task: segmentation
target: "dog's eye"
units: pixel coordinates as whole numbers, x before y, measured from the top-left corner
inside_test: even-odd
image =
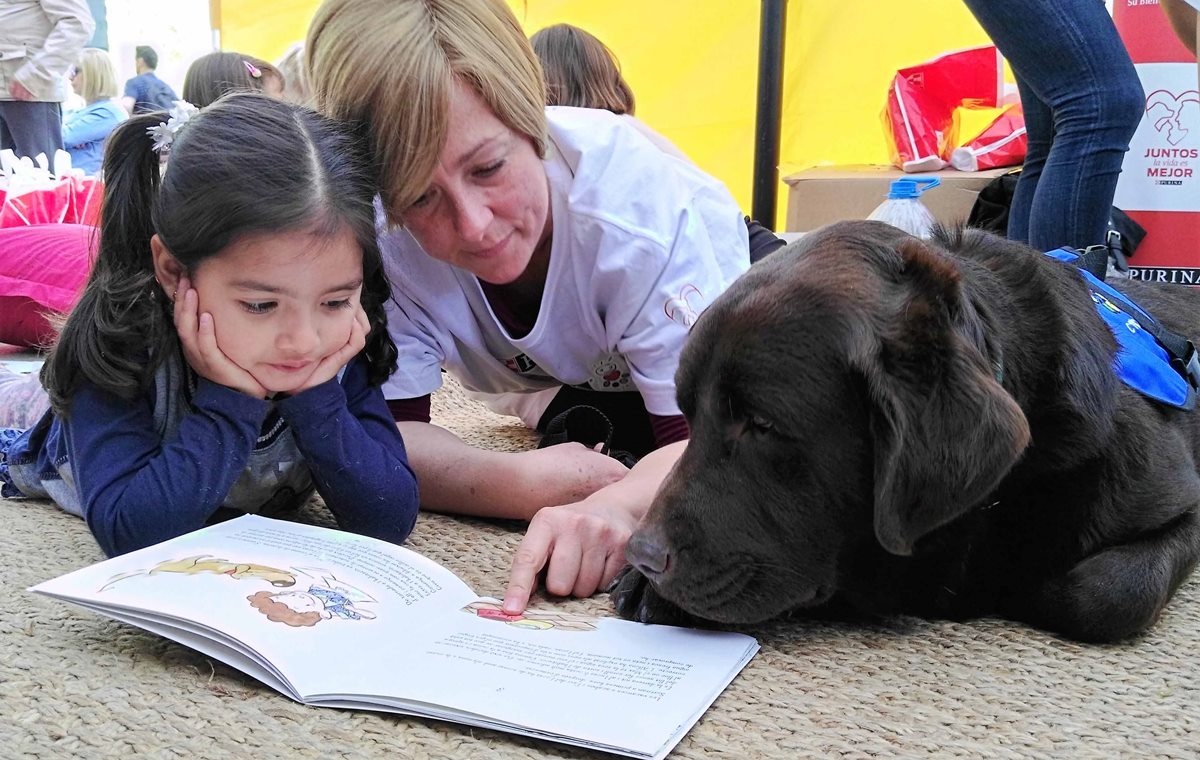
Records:
[[[774,429],[773,421],[760,414],[752,412],[748,409],[736,398],[732,395],[726,395],[721,399],[722,409],[730,421],[740,430],[753,430],[759,432],[766,432]]]

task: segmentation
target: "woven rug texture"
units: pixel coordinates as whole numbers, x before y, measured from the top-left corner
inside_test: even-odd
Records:
[[[920,757],[1007,758],[1200,758],[1200,579],[1186,582],[1155,629],[1138,640],[1114,646],[1081,645],[1007,621],[932,622],[906,618],[870,625],[790,620],[745,628],[762,643],[762,649],[670,755],[674,758]],[[0,603],[0,758],[496,758],[600,758],[599,753],[444,722],[368,712],[304,707],[211,658],[146,632],[25,591],[31,585],[103,559],[83,522],[42,501],[0,501],[0,543],[5,589]],[[502,595],[510,557],[523,526],[423,513],[408,545],[453,570],[481,595]],[[434,419],[470,443],[502,451],[533,447],[532,435],[515,422],[493,415],[451,384],[434,395]],[[602,614],[612,611],[606,595],[556,602],[568,610]],[[333,525],[319,498],[302,515],[309,522]]]

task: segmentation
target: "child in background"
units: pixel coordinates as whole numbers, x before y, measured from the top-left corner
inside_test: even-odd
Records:
[[[234,92],[259,92],[275,98],[283,98],[286,82],[285,77],[275,66],[261,59],[235,52],[214,52],[198,58],[189,66],[185,76],[182,99],[200,109],[214,102],[223,95]]]
[[[619,63],[614,53],[599,39],[585,30],[569,24],[561,23],[541,29],[530,37],[530,43],[541,64],[546,84],[547,104],[589,108],[603,108],[619,115],[635,113],[635,97],[630,87],[621,74]]]
[[[353,135],[312,111],[257,94],[229,97],[192,116],[180,110],[167,125],[155,128],[159,115],[135,116],[113,134],[104,169],[107,181],[98,257],[81,299],[69,316],[41,374],[53,408],[29,431],[0,431],[0,488],[5,496],[52,497],[63,509],[83,516],[106,554],[120,554],[186,533],[230,514],[250,512],[272,516],[292,514],[316,488],[342,529],[400,543],[413,528],[418,502],[416,483],[379,385],[396,369],[396,347],[388,334],[383,306],[389,295],[375,238],[372,172]],[[171,151],[166,170],[160,176],[158,148]]]
[[[597,37],[576,26],[562,23],[541,29],[529,38],[530,44],[541,65],[545,82],[547,105],[607,110],[620,116],[663,152],[691,163],[691,159],[668,139],[635,116],[635,95],[622,75],[616,55]],[[784,246],[784,242],[756,221],[746,217],[753,262]]]
[[[665,137],[634,116],[635,98],[631,88],[622,76],[617,58],[605,44],[589,32],[569,24],[557,24],[538,31],[530,37],[530,43],[541,64],[545,81],[547,105],[602,109],[624,117],[654,144],[666,153],[690,161],[687,156]]]

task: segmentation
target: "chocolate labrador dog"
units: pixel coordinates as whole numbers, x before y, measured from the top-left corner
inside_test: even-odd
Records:
[[[1117,346],[1077,268],[980,230],[950,231],[923,242],[880,222],[845,222],[818,230],[754,266],[700,317],[684,350],[677,376],[678,401],[691,427],[691,441],[628,545],[629,568],[613,587],[617,610],[626,617],[651,622],[754,623],[800,607],[957,619],[996,614],[1085,641],[1119,641],[1151,626],[1200,556],[1200,477],[1197,470],[1200,414],[1153,401],[1125,385],[1113,369]],[[1178,334],[1200,339],[1200,292],[1130,282],[1120,288]]]

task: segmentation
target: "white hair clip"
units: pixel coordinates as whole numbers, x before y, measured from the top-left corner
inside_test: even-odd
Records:
[[[182,100],[176,100],[174,106],[169,112],[169,118],[167,122],[161,122],[156,126],[147,128],[147,132],[153,139],[153,150],[161,154],[165,151],[169,151],[176,135],[179,131],[199,110],[194,105]]]

